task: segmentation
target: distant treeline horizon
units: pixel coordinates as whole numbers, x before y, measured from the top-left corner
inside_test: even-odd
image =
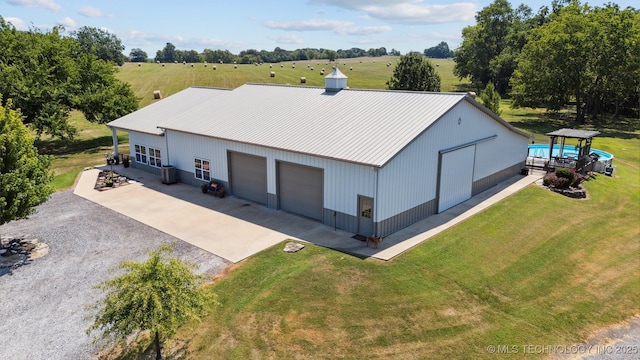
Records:
[[[272,51],[250,49],[241,51],[236,55],[227,50],[219,50],[205,49],[201,52],[194,50],[178,50],[172,43],[167,43],[163,49],[157,51],[154,58],[149,58],[146,52],[138,48],[132,49],[129,56],[130,62],[150,62],[148,61],[167,63],[177,62],[198,63],[202,62],[215,63],[237,63],[242,64],[265,63],[274,63],[290,61],[297,61],[323,59],[328,59],[332,61],[338,59],[365,57],[398,56],[403,55],[397,50],[392,48],[389,52],[385,47],[373,48],[368,50],[357,48],[335,50],[320,48],[305,48],[293,50],[287,50],[277,47]],[[447,58],[454,57],[446,42],[442,42],[438,45],[424,50],[423,55],[432,58]]]

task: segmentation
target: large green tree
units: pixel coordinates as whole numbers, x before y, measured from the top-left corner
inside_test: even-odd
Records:
[[[446,42],[442,41],[438,45],[424,50],[424,56],[434,58],[449,58],[453,57],[453,51],[451,50]]]
[[[161,359],[161,342],[174,335],[180,325],[187,321],[200,319],[204,314],[208,306],[216,303],[213,294],[202,286],[205,278],[194,273],[194,265],[174,257],[167,257],[163,254],[171,252],[171,246],[163,245],[157,250],[151,251],[148,260],[142,262],[124,261],[116,269],[125,273],[111,280],[99,284],[95,287],[106,291],[106,296],[91,307],[98,310],[93,323],[86,332],[90,334],[95,331],[100,333],[95,340],[110,344],[115,342],[122,343],[131,336],[138,336],[147,329],[151,333],[156,351],[156,359]]]
[[[637,10],[629,8],[621,11],[616,5],[609,4],[603,8],[592,8],[575,1],[551,15],[550,21],[532,31],[531,38],[523,49],[518,59],[518,66],[512,79],[514,105],[519,106],[544,107],[554,110],[558,110],[575,103],[577,124],[585,123],[587,111],[594,115],[605,109],[616,113],[621,106],[633,107],[637,103],[640,84],[640,15]]]
[[[37,30],[19,31],[0,16],[0,92],[8,99],[12,99],[14,106],[20,109],[25,123],[33,129],[37,135],[48,134],[57,137],[66,138],[74,136],[75,130],[67,121],[71,110],[81,110],[89,120],[103,123],[123,116],[137,109],[137,100],[129,85],[118,80],[115,76],[115,69],[111,63],[97,58],[94,53],[82,51],[76,38],[61,36],[62,28],[54,27],[50,32],[41,32]]]
[[[146,62],[148,56],[146,52],[139,48],[135,48],[131,50],[129,55],[131,63],[132,62]]]
[[[125,47],[117,36],[99,28],[85,26],[72,33],[72,36],[76,38],[80,46],[80,51],[87,53],[91,53],[95,55],[100,59],[120,65],[124,65],[125,57],[123,54]]]
[[[440,92],[441,80],[432,63],[421,54],[416,52],[411,52],[399,58],[397,65],[393,71],[392,78],[386,82],[387,88],[393,90],[429,91]]]
[[[521,5],[515,10],[507,0],[496,0],[476,14],[476,25],[465,27],[462,31],[463,42],[454,53],[454,74],[460,78],[469,77],[478,90],[483,88],[492,81],[500,94],[507,94],[509,87],[509,80],[516,66],[516,59],[522,47],[526,42],[527,34],[541,19],[532,16],[532,11],[527,5]],[[541,13],[545,13],[546,9],[541,9]]]
[[[33,212],[34,207],[46,201],[53,192],[52,180],[54,175],[50,169],[50,157],[39,155],[34,144],[34,137],[27,127],[23,124],[21,115],[18,111],[11,109],[12,104],[9,99],[6,107],[0,106],[0,225],[15,219],[24,218]]]
[[[157,50],[155,60],[161,62],[169,63],[171,62],[178,61],[175,44],[174,46],[171,42],[167,42],[165,46],[162,50]]]

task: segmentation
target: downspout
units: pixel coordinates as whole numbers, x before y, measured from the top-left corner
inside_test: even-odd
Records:
[[[374,235],[375,237],[379,236],[378,229],[378,224],[377,220],[378,214],[377,210],[378,206],[378,184],[379,168],[375,167],[374,166],[375,176],[375,190],[374,207],[373,211],[374,215],[373,222],[374,220]]]
[[[114,149],[113,154],[114,152],[114,157],[118,157],[119,155],[119,150],[117,134],[117,130],[113,127],[111,127],[112,135],[112,140]]]
[[[170,158],[170,156],[167,132],[166,129],[163,129],[162,128],[165,139],[166,158],[167,159],[166,164],[167,165],[171,165]]]

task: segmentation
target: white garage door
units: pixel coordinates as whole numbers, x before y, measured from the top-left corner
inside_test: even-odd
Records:
[[[443,153],[441,157],[441,170],[439,182],[440,183],[438,213],[442,212],[450,208],[471,198],[472,194],[473,173],[475,154],[475,145],[471,145],[466,147],[449,152]]]
[[[266,158],[252,155],[234,152],[229,152],[228,158],[230,163],[229,167],[230,173],[230,179],[231,193],[236,196],[257,202],[263,204],[267,204],[267,181]]]
[[[279,207],[284,210],[322,221],[323,217],[323,169],[283,162],[278,162],[278,195]]]

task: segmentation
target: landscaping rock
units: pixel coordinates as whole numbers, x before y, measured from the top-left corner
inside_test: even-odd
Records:
[[[283,251],[289,253],[295,253],[303,249],[305,246],[301,244],[292,242],[290,242],[286,244]]]
[[[31,260],[42,257],[49,253],[49,246],[45,243],[39,242],[39,240],[30,236],[10,237],[4,237],[3,235],[0,248],[0,268],[16,269],[18,267],[28,264]]]

